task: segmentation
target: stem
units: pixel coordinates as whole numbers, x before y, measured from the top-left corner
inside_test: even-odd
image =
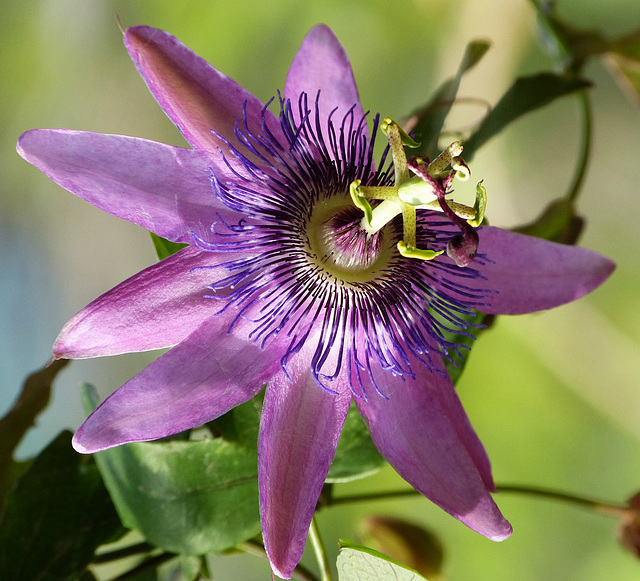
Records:
[[[576,167],[572,181],[567,193],[566,198],[571,201],[576,201],[585,177],[591,150],[592,130],[592,116],[590,100],[586,90],[581,90],[577,95],[580,107],[582,132],[578,163]]]
[[[332,577],[331,578],[330,566],[326,552],[320,536],[316,521],[314,516],[311,522],[309,530],[309,537],[311,541],[321,573],[321,581],[331,581]]]
[[[626,505],[607,502],[593,499],[569,493],[543,488],[515,485],[498,485],[495,490],[499,493],[515,493],[548,498],[565,502],[587,508],[599,513],[617,517],[627,514],[630,508]],[[346,496],[331,499],[330,506],[355,502],[394,499],[421,495],[418,491],[411,489],[404,490]]]
[[[236,548],[248,554],[255,556],[264,560],[268,563],[269,560],[263,545],[255,540],[249,540],[249,541],[238,544]],[[301,564],[298,564],[292,573],[292,577],[304,581],[319,581],[314,574]]]
[[[593,510],[599,513],[617,517],[625,515],[628,512],[629,506],[602,501],[577,495],[549,489],[534,487],[514,485],[497,485],[496,489],[498,493],[513,493],[524,494],[558,500]]]
[[[156,548],[145,542],[140,543],[103,553],[96,555],[93,561],[94,564],[106,563],[128,557],[148,553]]]
[[[162,554],[144,561],[139,565],[114,579],[111,581],[123,581],[132,580],[138,577],[142,572],[154,570],[161,565],[178,557],[178,555],[170,553],[162,553]]]

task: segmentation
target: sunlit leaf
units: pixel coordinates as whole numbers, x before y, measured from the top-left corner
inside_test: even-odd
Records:
[[[116,540],[124,531],[98,470],[91,457],[78,455],[71,446],[71,432],[64,431],[35,458],[7,499],[7,506],[0,522],[0,580],[5,581],[47,580],[64,581],[76,581],[92,560],[97,548],[104,543]]]
[[[128,444],[95,454],[96,460],[123,523],[142,532],[149,542],[170,552],[198,555],[224,550],[256,535],[260,529],[258,504],[257,463],[257,424],[254,423],[252,445],[245,445],[219,437],[195,441],[146,442]],[[255,406],[251,401],[233,410],[237,414],[255,414]],[[94,407],[97,402],[95,394],[86,386],[84,395]],[[247,434],[243,434],[243,439],[248,440]]]
[[[173,242],[159,236],[152,232],[149,232],[157,255],[159,260],[162,260],[176,253],[183,248],[187,246],[187,244]]]
[[[427,581],[420,574],[398,563],[379,552],[350,542],[341,541],[339,554],[337,559],[338,581],[382,581],[386,580],[401,581]]]
[[[490,139],[499,133],[508,125],[523,115],[540,108],[559,98],[589,87],[591,83],[580,78],[570,77],[545,72],[530,76],[518,78],[492,110],[485,118],[476,131],[471,136],[464,145],[464,157],[468,162],[480,147]]]

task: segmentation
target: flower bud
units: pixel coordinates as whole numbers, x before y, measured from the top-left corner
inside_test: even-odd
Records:
[[[364,519],[360,525],[360,534],[363,543],[372,548],[385,554],[403,565],[416,571],[431,581],[435,581],[442,578],[440,574],[443,562],[443,545],[435,534],[422,527],[394,517],[376,516]]]

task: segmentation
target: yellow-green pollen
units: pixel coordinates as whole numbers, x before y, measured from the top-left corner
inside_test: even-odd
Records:
[[[416,248],[416,210],[421,209],[443,212],[433,185],[418,176],[412,175],[408,167],[404,146],[416,148],[420,145],[404,132],[397,123],[388,117],[381,123],[381,129],[387,137],[394,165],[395,175],[395,182],[393,186],[362,186],[360,180],[356,180],[350,184],[350,194],[354,204],[364,213],[361,224],[362,228],[370,234],[376,233],[397,215],[402,214],[403,222],[403,240],[398,242],[397,247],[401,255],[408,258],[430,260],[444,252]],[[463,181],[469,180],[470,170],[460,156],[464,148],[456,140],[435,159],[426,166],[428,174],[437,179],[442,179],[454,172],[454,176]],[[473,227],[479,226],[483,219],[486,206],[486,190],[480,181],[476,187],[476,200],[473,208],[447,199],[446,203],[457,216],[464,219]],[[376,207],[372,208],[370,200],[381,201]]]

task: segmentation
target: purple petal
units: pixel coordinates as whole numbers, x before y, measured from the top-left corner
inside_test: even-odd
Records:
[[[601,285],[612,274],[616,264],[608,258],[588,249],[560,244],[491,227],[484,227],[479,230],[480,240],[478,253],[486,256],[489,262],[483,265],[478,259],[469,266],[479,270],[486,279],[466,280],[464,284],[472,288],[493,290],[498,292],[487,296],[487,304],[477,308],[482,312],[493,314],[523,314],[552,308],[579,299]]]
[[[364,115],[349,58],[344,49],[330,28],[320,25],[315,27],[307,34],[292,63],[287,76],[284,92],[285,98],[290,99],[295,110],[301,93],[305,92],[308,96],[309,106],[313,106],[318,90],[321,91],[319,104],[321,125],[324,127],[333,109],[338,108],[333,117],[334,121],[340,122],[349,109],[353,108],[354,123],[358,124]]]
[[[195,427],[212,420],[253,397],[279,368],[278,354],[261,350],[256,344],[239,337],[237,333],[226,334],[234,313],[227,312],[219,317],[210,317],[184,341],[159,358],[106,399],[78,430],[73,439],[74,448],[81,453],[91,453],[128,442],[152,440]]]
[[[368,393],[368,401],[356,399],[361,414],[366,418],[373,441],[377,448],[403,478],[430,500],[474,530],[496,541],[506,539],[511,534],[511,526],[503,517],[489,493],[494,490],[488,458],[466,415],[448,375],[429,371],[414,359],[410,362],[417,379],[395,377],[386,371],[376,378],[387,400],[371,389]]]
[[[266,389],[258,446],[261,513],[265,546],[274,572],[287,580],[302,556],[309,527],[321,490],[330,466],[348,410],[351,398],[348,388],[338,396],[318,386],[311,375],[309,363],[312,352],[306,347],[286,366],[292,382],[281,372]],[[337,388],[332,382],[330,388]]]
[[[54,348],[55,358],[85,358],[164,348],[174,346],[188,336],[206,319],[212,316],[222,308],[222,304],[214,299],[208,299],[203,296],[212,293],[206,287],[226,274],[223,268],[208,268],[235,257],[227,253],[214,253],[202,251],[196,247],[187,247],[164,260],[151,266],[118,285],[85,307],[67,323],[58,336]]]
[[[22,135],[18,143],[18,151],[22,157],[40,169],[58,184],[104,211],[137,224],[173,241],[190,242],[189,230],[206,237],[213,222],[217,220],[217,211],[227,216],[231,213],[216,197],[210,183],[210,158],[206,153],[124,136],[65,130],[32,130]]]
[[[234,136],[234,124],[239,119],[242,123],[244,103],[251,132],[261,133],[261,115],[264,105],[259,100],[233,80],[217,70],[174,37],[164,31],[144,26],[134,26],[125,31],[125,44],[138,70],[152,93],[164,111],[180,130],[187,141],[195,148],[218,154],[218,147],[226,152],[228,147],[212,130],[232,141]],[[268,109],[265,113],[265,121],[274,134],[278,136],[279,125],[275,116]]]

